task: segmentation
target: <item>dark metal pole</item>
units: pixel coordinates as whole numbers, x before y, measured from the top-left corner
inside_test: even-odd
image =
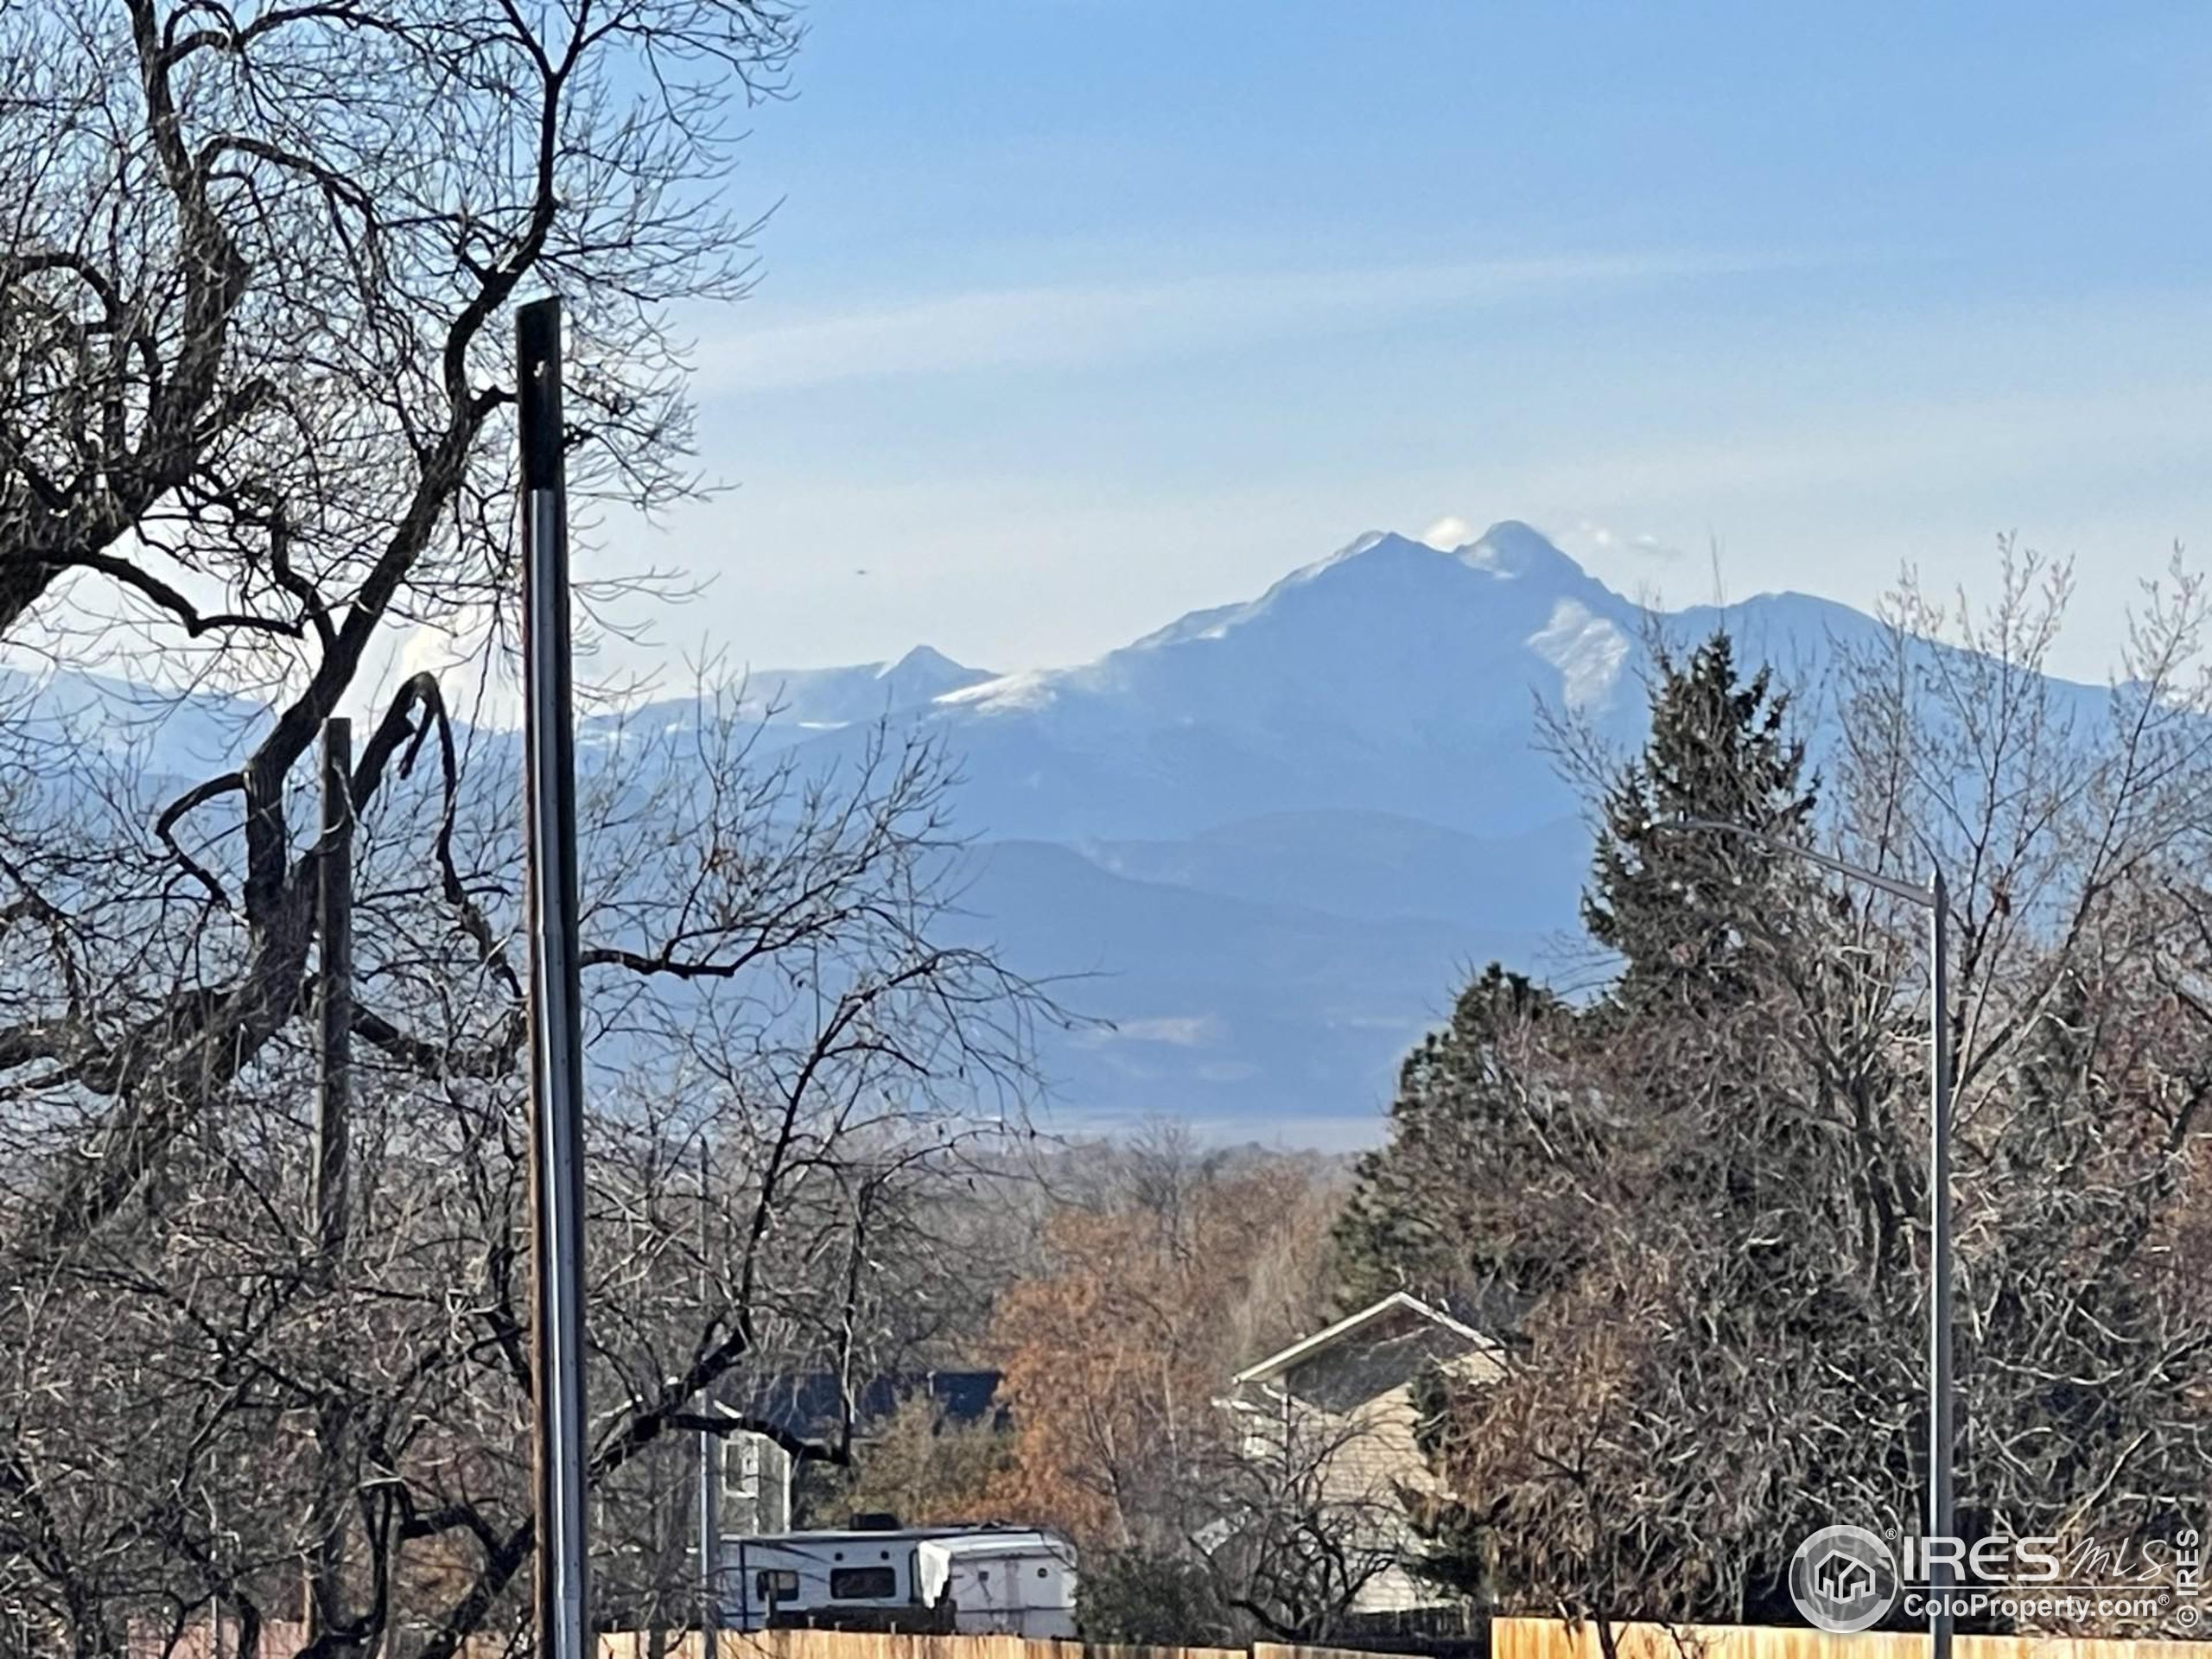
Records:
[[[701,1594],[700,1622],[707,1659],[719,1659],[720,1618],[718,1573],[719,1538],[717,1451],[720,1437],[702,1429],[698,1436],[698,1543]],[[702,1319],[711,1318],[713,1276],[711,1262],[712,1215],[709,1149],[702,1135],[700,1151],[700,1205],[701,1297]],[[702,1415],[712,1415],[711,1389],[699,1403]]]
[[[317,991],[320,1046],[318,1111],[313,1149],[313,1199],[317,1281],[326,1291],[338,1284],[349,1229],[348,1185],[353,956],[352,926],[353,826],[350,721],[333,716],[324,723],[321,765],[321,854],[319,872],[320,964]],[[312,1531],[315,1553],[309,1573],[306,1613],[311,1638],[341,1624],[340,1599],[346,1514],[343,1475],[344,1410],[334,1390],[317,1409],[319,1484]]]
[[[1955,1538],[1955,1455],[1953,1369],[1953,1258],[1951,1185],[1952,1116],[1948,947],[1948,894],[1940,869],[1930,881],[1931,1040],[1929,1213],[1930,1223],[1929,1530],[1932,1539]],[[1954,1623],[1948,1604],[1955,1577],[1947,1555],[1943,1565],[1929,1571],[1931,1659],[1950,1659]]]
[[[521,440],[527,920],[531,947],[531,1185],[533,1208],[537,1659],[588,1659],[582,1258],[582,1088],[569,587],[566,528],[559,302],[547,298],[518,311],[518,386]]]

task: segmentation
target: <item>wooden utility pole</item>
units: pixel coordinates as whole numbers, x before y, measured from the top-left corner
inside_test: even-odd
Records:
[[[701,1600],[700,1622],[707,1659],[720,1659],[719,1553],[719,1435],[703,1427],[698,1435],[698,1545]],[[700,1207],[699,1227],[701,1311],[702,1333],[714,1306],[714,1278],[711,1250],[713,1212],[710,1152],[702,1135],[700,1149]],[[702,1418],[713,1418],[715,1410],[711,1388],[697,1402]]]
[[[318,988],[321,1071],[314,1173],[314,1200],[319,1266],[327,1285],[335,1278],[348,1235],[348,1176],[353,993],[353,810],[351,798],[351,721],[335,716],[325,723],[322,758],[322,847],[320,873],[321,970]]]
[[[348,1186],[353,957],[352,924],[353,816],[351,792],[351,735],[349,721],[334,716],[323,727],[321,849],[319,860],[320,965],[317,985],[320,1044],[320,1077],[312,1172],[315,1281],[326,1298],[343,1285],[342,1266],[349,1230]],[[311,1528],[312,1556],[305,1600],[310,1639],[340,1626],[342,1621],[342,1575],[349,1483],[346,1478],[346,1412],[341,1395],[327,1385],[317,1412],[318,1491]],[[325,1364],[335,1365],[341,1350],[340,1332],[323,1330]]]

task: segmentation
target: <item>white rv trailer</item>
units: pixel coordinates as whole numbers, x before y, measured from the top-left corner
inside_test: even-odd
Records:
[[[1033,1529],[950,1527],[893,1530],[838,1530],[724,1538],[719,1572],[724,1628],[747,1631],[791,1626],[998,1633],[1041,1639],[1073,1638],[1077,1570],[1073,1548],[1057,1534]]]

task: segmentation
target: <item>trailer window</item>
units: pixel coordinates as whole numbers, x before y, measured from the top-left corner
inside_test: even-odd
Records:
[[[798,1575],[796,1571],[772,1570],[757,1572],[755,1577],[755,1599],[765,1604],[785,1600],[797,1597],[799,1588]]]
[[[835,1599],[877,1600],[892,1599],[897,1595],[897,1581],[895,1569],[886,1567],[836,1569],[830,1575],[830,1595]]]

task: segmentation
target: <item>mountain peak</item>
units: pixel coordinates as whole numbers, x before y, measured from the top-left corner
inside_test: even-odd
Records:
[[[1352,567],[1370,570],[1389,565],[1435,563],[1442,557],[1434,549],[1393,531],[1369,531],[1317,561],[1297,569],[1274,584],[1276,588],[1305,582],[1330,571]]]
[[[1444,573],[1459,566],[1477,569],[1500,579],[1529,578],[1577,585],[1589,580],[1578,563],[1529,524],[1515,518],[1496,522],[1478,538],[1449,549],[1393,532],[1370,530],[1329,556],[1292,574],[1287,583],[1307,582],[1330,573],[1354,569],[1367,573],[1391,570]]]
[[[925,645],[915,646],[894,662],[886,664],[877,671],[877,678],[883,679],[938,678],[966,680],[976,677],[980,671],[972,670],[931,647]]]
[[[1325,557],[1295,570],[1275,584],[1276,589],[1301,585],[1326,575],[1335,580],[1354,573],[1368,576],[1386,571],[1444,574],[1451,570],[1459,556],[1394,531],[1369,531]]]
[[[1493,524],[1480,538],[1455,550],[1453,556],[1471,566],[1503,578],[1552,575],[1580,578],[1586,575],[1578,563],[1537,530],[1522,520],[1508,519]]]

